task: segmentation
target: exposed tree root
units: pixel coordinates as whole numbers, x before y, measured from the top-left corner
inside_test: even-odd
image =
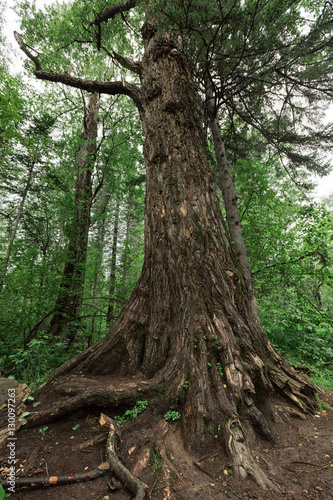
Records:
[[[223,365],[223,379],[212,359],[208,370],[205,345],[198,342],[204,356],[199,355],[191,369],[185,366],[176,367],[173,363],[166,363],[163,368],[150,379],[119,378],[106,376],[96,378],[84,376],[80,373],[72,373],[52,380],[44,392],[45,396],[51,388],[59,397],[51,406],[30,415],[27,424],[29,428],[67,416],[71,413],[81,409],[95,408],[115,410],[119,405],[123,408],[133,406],[137,400],[145,398],[149,400],[150,416],[160,410],[153,410],[161,406],[170,407],[176,400],[182,413],[181,425],[185,443],[192,448],[210,446],[209,439],[212,439],[212,428],[222,433],[220,442],[232,460],[235,477],[242,479],[250,477],[262,487],[277,491],[275,484],[267,477],[253,458],[251,452],[251,441],[254,431],[266,440],[273,441],[274,437],[269,421],[274,420],[274,412],[269,403],[269,395],[275,388],[304,411],[313,411],[313,386],[302,375],[294,374],[282,360],[265,370],[260,358],[250,358],[256,367],[251,372],[244,362],[244,368],[238,361]],[[133,456],[137,455],[132,474],[120,463],[114,450],[114,435],[108,438],[108,459],[116,476],[124,483],[136,498],[148,498],[147,487],[137,479],[149,462],[152,449],[157,450],[162,458],[161,468],[166,486],[163,491],[164,499],[172,498],[170,477],[183,481],[174,465],[167,457],[164,446],[164,440],[168,427],[167,423],[163,420],[154,425],[146,437],[149,442],[137,444]]]
[[[107,440],[106,451],[107,459],[110,465],[112,471],[134,496],[133,500],[140,500],[149,499],[150,495],[148,486],[137,479],[119,460],[116,453],[116,438],[115,434],[116,430],[116,426],[113,420],[109,417],[103,414],[102,413],[100,420],[101,425],[109,427],[109,435]]]
[[[32,487],[39,488],[45,486],[52,486],[72,484],[76,483],[89,481],[109,474],[109,464],[103,463],[98,468],[89,472],[79,473],[67,476],[57,476],[29,477],[15,477],[15,486],[20,487]],[[0,484],[3,486],[8,486],[7,481],[1,481]]]
[[[277,487],[267,477],[255,462],[250,451],[250,449],[242,429],[240,422],[236,420],[232,420],[226,423],[226,428],[229,434],[228,446],[230,454],[233,460],[234,466],[234,471],[240,479],[245,479],[249,476],[253,478],[256,482],[259,485],[265,489],[268,488],[275,491],[279,491]]]
[[[53,390],[62,397],[61,400],[57,400],[49,407],[31,413],[27,422],[27,427],[32,427],[60,419],[80,409],[97,408],[116,408],[120,405],[127,405],[134,404],[138,397],[138,394],[145,395],[155,386],[156,380],[145,381],[121,380],[115,380],[111,382],[110,378],[99,380],[73,376],[72,378],[58,383],[53,380]]]

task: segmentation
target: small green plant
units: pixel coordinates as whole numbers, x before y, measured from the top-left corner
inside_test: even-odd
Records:
[[[218,438],[220,431],[221,427],[222,426],[218,425],[217,434],[216,433],[214,437],[215,437],[216,440]]]
[[[3,489],[2,485],[0,485],[0,500],[3,500],[5,498],[6,494],[4,488]]]
[[[167,485],[165,484],[163,484],[154,488],[154,491],[159,491],[164,489],[164,487],[165,489]]]
[[[43,435],[45,434],[48,429],[48,426],[46,426],[44,427],[39,429],[39,433]]]
[[[135,405],[132,410],[128,410],[121,416],[115,416],[114,419],[116,423],[121,424],[128,421],[129,420],[135,420],[139,414],[143,412],[147,407],[148,405],[148,401],[137,401]]]
[[[331,406],[327,403],[323,401],[316,395],[316,399],[317,399],[318,406],[321,412],[324,411],[329,411],[333,412],[333,407]]]
[[[74,431],[75,431],[79,430],[80,426],[80,424],[76,424],[72,429]]]
[[[174,421],[179,419],[181,418],[181,414],[178,412],[173,410],[169,410],[165,415],[164,417],[166,421],[170,420]]]
[[[223,370],[221,365],[218,361],[217,364],[217,368],[219,373],[221,377],[222,379],[224,375],[223,373]]]
[[[187,390],[189,386],[189,382],[187,381],[185,381],[183,386],[185,390]]]
[[[152,467],[152,471],[154,474],[160,469],[162,464],[162,460],[161,456],[159,452],[155,450],[152,450],[151,453]]]

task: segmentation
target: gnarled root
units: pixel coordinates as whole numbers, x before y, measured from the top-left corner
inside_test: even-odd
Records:
[[[137,396],[137,392],[144,394],[154,385],[154,381],[136,381],[123,379],[116,382],[109,379],[105,379],[98,382],[94,379],[83,377],[75,377],[74,375],[68,380],[53,384],[52,390],[58,394],[62,399],[55,400],[53,404],[45,409],[41,408],[36,412],[32,412],[26,422],[26,427],[33,427],[60,419],[78,410],[93,407],[107,408],[109,407],[116,408],[119,404],[128,405],[135,403]]]
[[[226,431],[228,434],[228,451],[233,460],[235,476],[241,479],[245,479],[249,476],[253,478],[257,483],[259,485],[265,489],[268,488],[274,491],[280,491],[275,485],[263,472],[253,459],[249,446],[245,437],[239,420],[230,420],[226,425]]]
[[[148,486],[137,479],[119,460],[116,453],[116,424],[111,418],[101,413],[100,421],[101,425],[109,427],[109,434],[106,447],[106,455],[112,471],[134,496],[133,500],[139,500],[150,499],[150,495]]]

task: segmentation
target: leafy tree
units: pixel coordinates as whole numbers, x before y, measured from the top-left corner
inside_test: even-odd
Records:
[[[251,161],[242,160],[236,163],[235,170],[236,187],[240,202],[243,231],[253,272],[257,296],[263,325],[273,343],[292,363],[311,365],[317,378],[330,378],[332,339],[332,306],[329,298],[332,294],[332,216],[323,205],[308,200],[306,196],[300,197],[299,190],[279,166],[277,159],[269,161],[263,169],[262,163],[252,157]]]
[[[91,96],[84,117],[84,126],[76,157],[75,208],[73,221],[69,222],[69,238],[68,255],[64,270],[59,294],[55,308],[56,312],[52,319],[50,326],[50,332],[57,337],[63,338],[67,335],[70,341],[74,340],[77,330],[75,324],[78,320],[78,314],[81,307],[84,290],[85,271],[92,200],[93,196],[92,187],[92,178],[97,149],[98,120],[100,103],[100,96],[98,92],[94,92]]]

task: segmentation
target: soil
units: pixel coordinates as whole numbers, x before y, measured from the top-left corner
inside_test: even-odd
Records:
[[[166,454],[169,460],[170,485],[171,489],[167,498],[163,468],[158,453],[152,453],[147,466],[140,474],[140,479],[149,486],[152,500],[166,498],[183,500],[202,499],[207,500],[228,499],[297,500],[301,499],[326,500],[333,498],[333,413],[330,409],[333,405],[333,394],[320,391],[321,409],[314,415],[301,415],[282,398],[275,399],[274,403],[279,417],[274,425],[275,444],[257,438],[252,448],[253,454],[263,470],[278,488],[279,492],[263,490],[250,480],[239,482],[233,477],[228,458],[222,454],[217,435],[215,449],[207,450],[201,456],[183,448],[178,421],[171,422],[164,442]],[[64,419],[37,428],[21,429],[17,432],[16,465],[16,477],[65,476],[94,470],[105,461],[105,449],[107,433],[99,424],[100,412],[85,414],[79,412]],[[109,474],[87,482],[67,485],[45,486],[38,488],[20,487],[10,496],[18,500],[69,500],[82,499],[127,500],[133,497],[118,480]],[[120,425],[120,436],[118,440],[118,456],[130,471],[136,462],[135,444],[150,430],[131,424],[131,434],[126,436],[126,442],[120,437],[125,424]],[[0,471],[4,478],[8,472],[8,457],[5,450],[0,451]],[[89,440],[94,440],[96,444],[89,446]]]

